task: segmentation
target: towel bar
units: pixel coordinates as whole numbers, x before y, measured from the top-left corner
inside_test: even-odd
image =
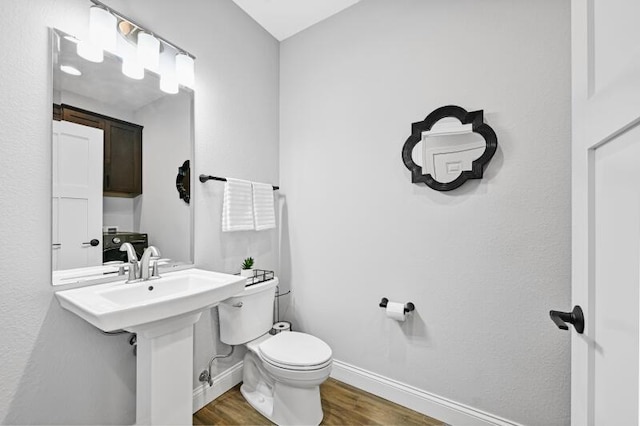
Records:
[[[210,180],[225,181],[227,181],[227,179],[222,177],[218,177],[214,176],[201,174],[199,177],[200,182],[204,183]],[[275,190],[279,190],[279,186],[272,185],[274,191]]]

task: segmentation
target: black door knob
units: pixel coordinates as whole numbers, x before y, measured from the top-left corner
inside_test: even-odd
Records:
[[[584,317],[583,312],[580,306],[576,305],[571,312],[563,312],[552,310],[550,312],[550,317],[559,328],[564,330],[568,330],[567,323],[572,324],[574,327],[577,333],[582,334],[584,331]]]
[[[83,242],[82,244],[86,246],[87,245],[89,245],[93,247],[97,246],[101,243],[100,242],[98,239],[93,239],[89,242]]]

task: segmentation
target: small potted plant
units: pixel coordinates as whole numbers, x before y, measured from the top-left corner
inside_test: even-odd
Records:
[[[243,262],[241,266],[241,276],[246,277],[253,277],[254,275],[253,271],[254,259],[251,257],[247,257]]]

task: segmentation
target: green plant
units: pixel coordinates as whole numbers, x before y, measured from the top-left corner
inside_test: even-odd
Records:
[[[241,267],[242,267],[243,270],[253,269],[252,268],[254,264],[254,259],[251,257],[247,257],[243,262]]]

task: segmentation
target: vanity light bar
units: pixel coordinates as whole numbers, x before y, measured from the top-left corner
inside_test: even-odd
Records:
[[[197,58],[194,55],[174,44],[170,42],[166,39],[160,36],[156,33],[147,29],[143,26],[139,24],[135,21],[120,13],[111,8],[105,4],[98,0],[90,0],[93,4],[100,7],[105,9],[116,17],[126,21],[138,28],[146,33],[150,34],[165,44],[173,48],[180,53],[185,54],[193,59]]]

